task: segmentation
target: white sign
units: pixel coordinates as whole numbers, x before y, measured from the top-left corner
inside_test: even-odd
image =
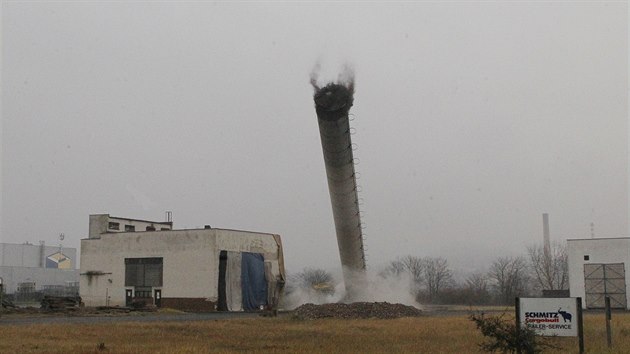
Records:
[[[578,322],[577,303],[576,298],[520,298],[520,307],[519,320],[522,328],[528,328],[534,330],[538,335],[545,336],[578,336]]]

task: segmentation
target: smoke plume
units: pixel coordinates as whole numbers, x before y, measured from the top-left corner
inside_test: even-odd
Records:
[[[355,74],[354,67],[349,63],[344,63],[341,67],[337,76],[336,80],[330,79],[326,80],[326,84],[323,84],[320,80],[321,73],[322,69],[322,65],[319,59],[315,64],[310,74],[310,83],[316,93],[326,86],[333,84],[340,85],[346,88],[352,94],[354,93],[355,81]]]
[[[381,302],[398,303],[419,308],[423,307],[415,300],[413,282],[409,274],[389,275],[367,272],[367,285],[359,294],[353,294],[352,298],[348,298],[343,281],[334,283],[334,292],[322,292],[310,287],[302,286],[290,286],[290,290],[283,299],[281,307],[286,310],[294,309],[306,303],[318,304],[333,303],[366,302]],[[335,278],[342,279],[340,270]]]

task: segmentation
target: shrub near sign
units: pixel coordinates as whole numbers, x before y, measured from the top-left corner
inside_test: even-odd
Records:
[[[547,336],[578,336],[578,312],[576,298],[520,298],[520,307],[519,320],[522,328],[528,328],[534,330],[538,335]]]

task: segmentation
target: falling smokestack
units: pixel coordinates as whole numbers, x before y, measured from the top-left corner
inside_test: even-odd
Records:
[[[545,260],[551,259],[550,258],[550,248],[551,250],[550,243],[549,221],[549,217],[547,213],[543,213],[543,240],[544,244],[543,247]]]
[[[352,81],[346,84],[331,83],[321,88],[312,80],[315,89],[314,100],[318,121],[331,202],[340,256],[348,300],[356,299],[361,293],[366,283],[365,271],[366,267],[363,239],[358,200],[357,188],[348,114],[353,104],[354,85]]]

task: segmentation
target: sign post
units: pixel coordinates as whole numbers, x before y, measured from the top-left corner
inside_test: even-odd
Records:
[[[579,353],[582,354],[584,353],[584,343],[583,326],[582,305],[582,298],[577,296],[576,300],[578,312],[578,327],[579,349]]]
[[[3,284],[3,279],[4,278],[0,277],[0,313],[2,312],[3,308],[3,291],[4,293]]]
[[[517,298],[516,307],[517,328],[527,328],[535,331],[538,336],[570,336],[579,338],[580,353],[584,353],[582,310],[581,298]]]
[[[516,314],[515,318],[516,324],[516,330],[517,338],[520,338],[521,327],[520,316],[520,301],[519,297],[515,297],[515,310]],[[517,346],[517,354],[521,354],[521,351],[520,346]]]
[[[612,348],[612,344],[611,323],[611,310],[610,297],[606,295],[605,300],[605,308],[606,326],[607,340],[607,344],[608,348]]]

